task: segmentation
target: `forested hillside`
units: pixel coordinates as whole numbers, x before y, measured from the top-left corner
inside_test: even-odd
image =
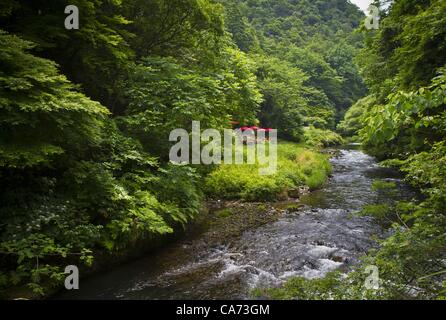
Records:
[[[78,265],[82,271],[102,269],[107,261],[121,261],[142,248],[156,248],[165,241],[164,235],[179,234],[198,218],[205,219],[211,202],[233,201],[244,208],[255,207],[256,212],[228,226],[253,225],[264,218],[267,206],[279,200],[294,201],[291,207],[273,212],[298,212],[301,196],[324,186],[333,171],[327,156],[319,149],[343,143],[345,139],[360,142],[364,151],[405,175],[405,181],[422,194],[412,199],[365,206],[359,215],[371,217],[386,228],[386,236],[350,273],[332,272],[325,278],[314,280],[295,278],[280,288],[256,290],[261,297],[296,299],[382,299],[445,298],[446,177],[446,2],[441,0],[413,0],[373,1],[380,10],[379,28],[371,31],[364,26],[365,14],[348,0],[1,0],[0,7],[0,293],[1,297],[45,297],[64,285],[65,265]],[[242,129],[279,131],[277,173],[265,177],[258,173],[259,163],[248,165],[179,165],[168,160],[173,143],[168,138],[174,128],[192,132],[192,121],[199,121],[202,129]],[[380,289],[364,290],[364,269],[371,264],[380,269]],[[64,24],[68,4],[79,8],[79,29],[67,29]],[[374,181],[370,194],[395,195],[395,182]],[[236,209],[218,211],[219,218],[229,218]],[[340,257],[331,257],[330,265],[348,263]],[[312,217],[327,207],[325,203],[320,210],[310,209]],[[358,169],[352,180],[367,174]],[[335,190],[347,192],[342,186]]]
[[[357,58],[363,75],[370,92],[350,109],[339,126],[340,131],[362,143],[365,150],[383,161],[382,165],[400,169],[405,175],[406,181],[422,192],[422,197],[409,201],[401,201],[391,205],[387,204],[372,205],[364,208],[363,213],[385,222],[393,235],[381,242],[381,249],[369,253],[362,266],[345,278],[337,274],[331,274],[327,279],[314,281],[296,279],[289,283],[285,289],[271,292],[273,296],[282,298],[298,296],[313,299],[335,298],[344,299],[444,299],[445,291],[446,218],[446,154],[445,137],[446,130],[446,2],[439,0],[416,1],[408,0],[396,0],[386,9],[381,6],[381,22],[379,30],[366,33],[365,44]],[[363,276],[366,265],[375,265],[380,269],[381,285],[379,290],[363,290]],[[391,195],[395,186],[377,183],[376,188],[385,194]],[[375,5],[381,5],[386,1],[375,1]]]
[[[384,165],[399,167],[405,174],[407,181],[423,192],[423,201],[401,202],[394,207],[371,207],[368,211],[395,221],[396,234],[383,243],[383,247],[376,255],[375,260],[385,271],[385,279],[389,284],[383,288],[384,296],[397,297],[440,298],[445,296],[444,266],[446,231],[446,150],[445,146],[446,132],[446,2],[437,0],[421,1],[400,0],[395,2],[388,12],[383,13],[382,27],[376,34],[367,36],[366,45],[359,58],[363,69],[363,73],[371,94],[362,103],[360,116],[359,134],[366,150],[380,158],[386,158]]]
[[[80,260],[89,266],[98,252],[114,254],[155,235],[169,233],[197,216],[204,199],[200,181],[209,169],[168,164],[169,132],[176,128],[190,129],[192,120],[201,121],[202,126],[217,129],[229,128],[231,120],[246,125],[260,124],[265,127],[279,128],[280,137],[302,142],[304,125],[334,130],[336,120],[365,90],[355,66],[350,63],[358,48],[361,35],[353,34],[362,16],[358,9],[344,1],[218,1],[198,0],[58,1],[42,0],[34,1],[4,0],[0,6],[0,132],[0,201],[1,263],[0,284],[3,288],[24,285],[38,293],[44,293],[44,288],[61,285],[63,266]],[[65,6],[76,5],[80,13],[80,30],[68,30],[64,28]],[[319,175],[314,187],[323,183],[324,175]],[[316,136],[315,145],[324,138]]]
[[[356,100],[364,95],[366,90],[357,68],[352,62],[358,50],[362,45],[362,34],[353,31],[359,26],[364,16],[357,7],[345,1],[270,1],[225,1],[227,9],[227,24],[234,40],[240,49],[251,54],[257,65],[256,74],[264,97],[259,118],[269,126],[276,127],[280,124],[281,132],[289,138],[299,140],[302,126],[312,126],[319,128],[334,129],[337,121],[343,117],[344,113]]]

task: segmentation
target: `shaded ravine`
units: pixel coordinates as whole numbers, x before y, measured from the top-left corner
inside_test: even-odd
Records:
[[[219,234],[220,227],[211,229],[212,237],[207,233],[201,231],[183,239],[157,253],[107,272],[81,281],[80,290],[61,292],[55,299],[248,299],[252,289],[256,287],[280,285],[286,279],[293,276],[303,276],[309,278],[323,277],[327,272],[340,268],[347,271],[349,267],[358,262],[358,258],[375,245],[373,238],[382,236],[382,229],[369,217],[359,217],[352,215],[365,205],[392,200],[386,195],[376,193],[371,190],[372,181],[378,178],[397,182],[399,192],[394,196],[400,199],[411,195],[410,190],[404,186],[396,172],[378,166],[375,159],[358,150],[346,148],[339,150],[338,156],[332,157],[333,176],[323,189],[302,197],[300,201],[304,206],[298,210],[294,208],[286,211],[271,209],[266,215],[277,217],[234,235],[228,236],[222,232],[220,241],[215,241]],[[227,224],[236,218],[237,210],[228,218]]]

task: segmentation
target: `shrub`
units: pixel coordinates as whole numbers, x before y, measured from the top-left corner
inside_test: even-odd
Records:
[[[344,142],[343,138],[338,134],[334,132],[329,130],[319,129],[311,126],[311,127],[306,128],[304,135],[306,144],[319,148],[334,146],[343,144]]]
[[[272,175],[259,175],[259,165],[221,165],[205,179],[205,192],[210,198],[229,199],[242,199],[248,201],[272,201],[277,200],[282,193],[292,188],[307,185],[312,189],[317,189],[323,185],[328,175],[331,171],[331,167],[327,157],[314,151],[308,150],[296,144],[295,143],[279,143],[278,148],[278,169],[276,173]]]

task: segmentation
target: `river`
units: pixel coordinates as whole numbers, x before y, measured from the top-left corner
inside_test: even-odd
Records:
[[[373,204],[391,200],[388,195],[372,191],[371,186],[374,179],[380,179],[397,182],[398,192],[393,196],[399,199],[410,196],[411,192],[400,179],[399,173],[380,167],[374,158],[369,156],[353,147],[343,147],[332,160],[333,174],[326,186],[322,189],[302,197],[299,201],[300,210],[272,210],[277,217],[229,237],[223,236],[218,242],[207,239],[209,228],[196,228],[188,235],[156,253],[150,254],[143,258],[116,268],[111,271],[81,280],[80,290],[61,292],[55,299],[248,299],[253,288],[264,286],[278,286],[291,276],[301,276],[309,278],[322,277],[328,272],[338,269],[347,271],[350,267],[358,262],[358,258],[376,244],[375,238],[385,236],[380,226],[369,217],[358,217],[353,214],[367,204]],[[232,216],[226,217],[228,225],[237,216],[237,211]],[[214,227],[212,234],[219,233]]]

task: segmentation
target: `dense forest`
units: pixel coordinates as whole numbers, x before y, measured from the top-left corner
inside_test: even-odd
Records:
[[[446,211],[446,150],[445,146],[446,100],[446,18],[446,3],[442,1],[401,1],[395,1],[386,10],[383,2],[375,2],[381,9],[381,25],[378,31],[365,33],[364,48],[360,50],[357,60],[369,92],[349,109],[338,128],[340,132],[362,143],[365,150],[383,161],[381,166],[396,167],[404,173],[406,181],[422,192],[422,197],[413,201],[401,201],[391,205],[383,204],[366,206],[361,214],[373,216],[386,223],[393,232],[392,236],[381,242],[380,249],[371,251],[364,259],[363,266],[348,275],[347,279],[338,273],[330,274],[326,279],[311,281],[300,279],[291,280],[284,289],[272,290],[270,294],[277,298],[289,298],[297,296],[310,299],[414,299],[444,299],[446,292],[445,271]],[[383,282],[379,290],[364,290],[362,281],[366,265],[378,265]],[[394,186],[386,184],[375,186],[389,194]]]
[[[0,6],[0,290],[5,297],[33,294],[44,296],[63,285],[65,265],[73,264],[90,268],[106,256],[117,257],[144,243],[158,243],[161,236],[182,230],[205,210],[207,200],[219,198],[249,201],[277,201],[290,189],[306,186],[311,190],[321,188],[331,171],[326,155],[319,153],[319,149],[349,141],[361,142],[365,151],[383,161],[381,165],[398,168],[405,174],[407,181],[422,192],[420,199],[365,207],[361,214],[387,221],[393,235],[380,242],[380,249],[370,251],[362,263],[346,277],[337,271],[319,280],[292,279],[282,288],[260,290],[260,295],[282,299],[347,299],[438,298],[446,296],[445,265],[446,148],[444,144],[446,125],[446,2],[439,0],[416,0],[374,1],[381,10],[380,29],[371,31],[364,27],[365,14],[347,0],[124,0],[39,0],[33,1],[3,0]],[[203,128],[228,129],[232,124],[279,129],[279,169],[276,175],[262,177],[246,166],[175,165],[169,162],[169,133],[178,127],[191,131],[192,121],[200,121]],[[363,290],[363,268],[367,263],[379,266],[384,283],[378,291]],[[79,7],[80,30],[67,30],[64,26],[66,5]]]

